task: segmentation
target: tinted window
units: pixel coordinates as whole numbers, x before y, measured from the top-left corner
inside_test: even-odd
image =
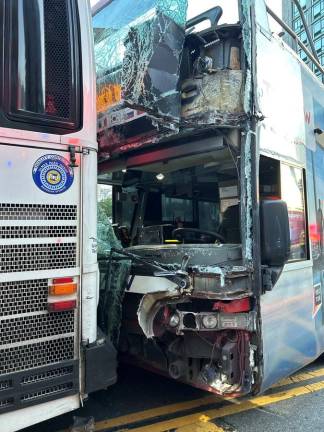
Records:
[[[163,222],[179,221],[180,222],[193,222],[193,206],[192,201],[188,199],[172,198],[162,195],[162,218]]]
[[[4,104],[7,117],[14,122],[27,122],[28,124],[67,129],[75,129],[80,127],[80,85],[78,47],[78,31],[76,5],[74,0],[11,0],[6,2],[6,13],[5,32],[8,36],[5,40],[5,58],[9,59],[5,64],[5,83]]]
[[[207,202],[199,201],[198,205],[199,217],[199,227],[204,230],[216,232],[218,231],[220,221],[219,220],[219,205],[214,202]]]

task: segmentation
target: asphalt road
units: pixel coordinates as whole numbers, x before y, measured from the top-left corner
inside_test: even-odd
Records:
[[[210,394],[134,367],[122,366],[119,372],[119,383],[107,390],[92,395],[83,408],[75,412],[24,430],[24,432],[68,432],[73,424],[73,416],[87,418],[93,416],[96,423],[95,431],[116,432],[126,431],[139,432],[224,432],[237,432],[308,431],[324,432],[324,359],[322,358],[290,378],[281,382],[264,395],[249,399],[224,401]]]

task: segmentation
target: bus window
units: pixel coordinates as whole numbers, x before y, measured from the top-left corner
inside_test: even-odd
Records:
[[[291,251],[289,259],[290,262],[308,259],[306,213],[305,198],[303,169],[286,164],[279,161],[262,155],[260,158],[260,173],[259,178],[260,200],[270,200],[281,199],[287,203],[288,208],[291,242]]]
[[[290,229],[291,245],[291,251],[289,261],[307,260],[307,240],[306,215],[305,200],[304,187],[303,170],[300,168],[281,163],[281,197],[287,204],[288,208]]]
[[[215,202],[199,201],[198,204],[199,218],[199,222],[201,226],[205,227],[206,230],[211,231],[217,231],[220,224],[220,213],[219,204]]]
[[[44,0],[13,0],[6,3],[7,13],[11,19],[6,24],[4,44],[5,51],[5,72],[7,85],[4,96],[4,108],[7,118],[16,123],[7,126],[20,129],[29,127],[33,125],[34,130],[43,131],[46,125],[46,131],[51,127],[63,129],[74,130],[78,129],[81,123],[80,112],[80,85],[77,28],[69,23],[76,21],[76,2],[65,0],[48,1]]]
[[[162,197],[162,222],[171,222],[178,221],[178,223],[193,222],[193,204],[192,200],[188,199],[176,198],[168,197],[163,194]]]

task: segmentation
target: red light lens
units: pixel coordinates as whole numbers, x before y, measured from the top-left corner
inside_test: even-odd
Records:
[[[251,308],[250,298],[241,298],[243,299],[239,299],[228,301],[218,301],[213,304],[213,306],[212,310],[216,311],[215,310],[226,313],[231,313],[248,312],[252,309]]]
[[[53,285],[58,284],[63,284],[72,283],[74,282],[72,277],[66,277],[64,278],[57,278],[53,279]]]
[[[60,312],[70,310],[72,310],[76,308],[76,300],[66,300],[68,301],[64,301],[58,302],[48,303],[48,311],[51,312]]]

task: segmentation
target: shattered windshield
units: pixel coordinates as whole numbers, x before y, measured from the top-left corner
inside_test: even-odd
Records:
[[[97,74],[99,75],[108,68],[112,69],[122,64],[125,52],[124,41],[131,26],[137,25],[151,18],[155,13],[155,0],[145,0],[137,3],[135,8],[133,0],[115,0],[93,17],[94,34],[96,47],[96,60]],[[109,37],[109,44],[106,43]]]
[[[172,118],[179,118],[179,110],[172,110],[172,106],[176,106],[179,95],[177,91],[181,52],[183,47],[184,39],[184,29],[187,11],[187,0],[114,0],[96,14],[93,18],[95,45],[95,55],[97,79],[97,102],[98,112],[103,112],[117,104],[122,104],[133,107],[143,107],[156,114],[167,115]]]

